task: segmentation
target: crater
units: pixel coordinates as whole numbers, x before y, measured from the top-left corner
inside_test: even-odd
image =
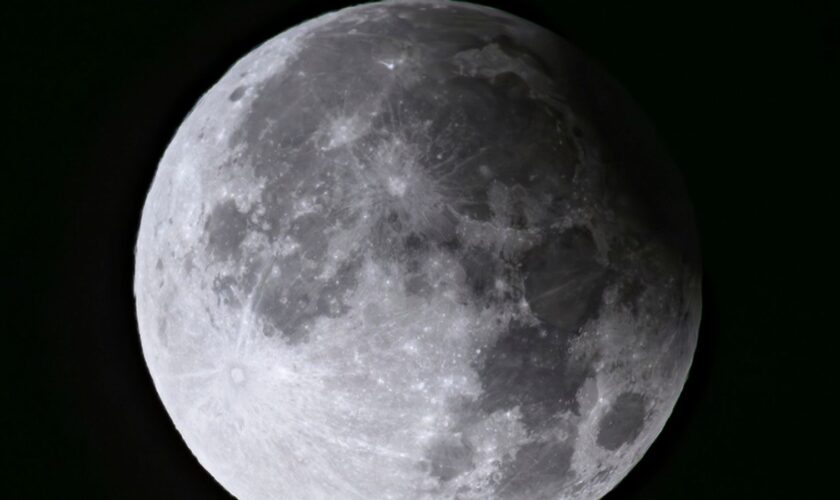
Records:
[[[235,102],[239,100],[244,96],[246,89],[244,86],[238,86],[228,97],[230,101]]]
[[[243,369],[239,367],[232,367],[229,372],[230,377],[233,383],[237,385],[241,385],[245,380],[245,373]]]

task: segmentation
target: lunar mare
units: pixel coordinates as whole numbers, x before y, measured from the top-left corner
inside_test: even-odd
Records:
[[[642,456],[663,427],[685,382],[695,347],[700,316],[700,266],[693,216],[680,180],[644,118],[616,84],[555,34],[501,11],[470,4],[428,0],[365,4],[321,16],[278,35],[239,60],[195,105],[164,153],[144,207],[136,251],[135,297],[144,356],[158,392],[177,429],[200,463],[231,493],[241,499],[529,499],[598,498],[613,488]]]

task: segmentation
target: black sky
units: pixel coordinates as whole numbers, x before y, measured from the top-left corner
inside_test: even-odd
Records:
[[[0,332],[5,338],[4,393],[1,496],[8,498],[227,498],[224,492],[198,464],[178,437],[156,395],[141,354],[132,298],[133,247],[144,197],[162,152],[192,105],[239,57],[283,29],[346,3],[317,1],[170,1],[165,3],[104,1],[3,4],[1,46],[12,55],[1,66],[3,109],[2,278],[8,312],[1,314]],[[839,168],[836,87],[840,87],[840,9],[827,2],[615,2],[518,0],[485,2],[534,21],[564,36],[600,63],[625,86],[648,113],[683,173],[698,216],[704,264],[704,314],[695,366],[673,416],[645,458],[609,498],[622,499],[739,498],[808,498],[808,488],[818,488],[819,445],[828,439],[816,421],[828,412],[831,388],[817,389],[832,378],[816,355],[834,348],[837,325],[820,321],[812,294],[833,298],[829,242],[838,224],[831,220],[832,172]]]

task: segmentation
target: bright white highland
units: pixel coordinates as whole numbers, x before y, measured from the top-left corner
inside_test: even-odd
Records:
[[[547,231],[536,223],[551,217],[541,199],[524,199],[529,225],[511,224],[518,187],[492,181],[486,195],[492,215],[482,221],[458,211],[452,199],[459,186],[434,170],[457,169],[483,153],[456,162],[436,157],[430,174],[419,165],[437,137],[424,144],[406,129],[423,126],[389,99],[401,74],[415,82],[410,55],[379,54],[370,63],[383,73],[383,89],[372,89],[370,99],[321,110],[323,121],[305,143],[327,164],[343,170],[329,185],[288,187],[289,211],[275,216],[265,201],[273,179],[259,172],[247,141],[236,139],[265,88],[280,75],[308,79],[305,69],[292,76],[291,62],[327,36],[321,32],[336,24],[386,23],[394,6],[421,11],[453,9],[463,15],[490,15],[513,20],[512,37],[537,28],[492,9],[448,2],[398,2],[351,8],[317,18],[275,37],[240,60],[198,102],[166,150],[145,205],[137,244],[135,290],[143,353],[161,399],[192,454],[229,492],[242,499],[391,499],[594,498],[606,494],[641,457],[661,430],[681,389],[691,361],[674,361],[681,337],[675,333],[659,344],[645,335],[659,331],[696,333],[700,310],[697,276],[658,273],[661,248],[652,243],[627,258],[645,274],[646,287],[636,296],[641,312],[622,301],[627,286],[619,280],[602,286],[599,310],[580,324],[566,352],[588,370],[562,410],[551,416],[550,424],[529,428],[525,421],[526,406],[511,405],[482,412],[472,409],[487,393],[478,367],[514,322],[538,329],[543,322],[533,303],[559,291],[552,289],[532,299],[516,291],[528,288],[525,273],[499,274],[480,299],[474,295],[462,256],[474,247],[514,260],[538,247]],[[373,243],[389,213],[396,213],[402,225],[424,235],[444,226],[440,206],[454,219],[453,237],[467,251],[425,246],[410,274],[400,260],[381,257]],[[611,208],[596,201],[598,192],[579,193],[576,208],[544,226],[557,231],[581,227],[593,236],[594,262],[607,266],[616,252],[616,235],[623,231]],[[548,91],[550,79],[489,43],[484,49],[465,49],[453,58],[464,77],[491,80],[506,72],[520,75],[544,101],[560,106]],[[568,481],[506,488],[517,481],[516,458],[541,443],[568,443]],[[326,299],[326,312],[306,317],[285,331],[262,312],[273,299],[282,311],[291,295],[268,296],[271,283],[285,283],[315,300],[332,286],[340,291]],[[623,394],[643,400],[643,424],[630,439],[605,446],[598,428]],[[248,228],[231,245],[208,231],[225,206]],[[391,133],[374,145],[360,147],[382,115],[390,115]],[[591,174],[582,168],[573,180],[578,191],[598,177],[597,157],[589,157]],[[317,235],[305,233],[307,221],[326,213],[350,214],[311,228]],[[284,163],[284,144],[278,144],[277,172],[309,167]],[[313,259],[306,238],[322,238],[325,245]],[[425,293],[417,294],[405,285],[414,276],[422,277]],[[343,274],[352,263],[354,282],[343,286]],[[479,165],[473,175],[493,178],[486,165]],[[277,115],[279,127],[297,117]],[[300,264],[291,275],[288,262]],[[688,298],[677,306],[674,297]]]

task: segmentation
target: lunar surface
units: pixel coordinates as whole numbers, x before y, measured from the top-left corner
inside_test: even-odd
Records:
[[[330,13],[286,31],[244,56],[201,98],[176,133],[160,163],[144,207],[136,251],[135,297],[144,356],[161,400],[190,450],[221,485],[240,499],[554,499],[603,497],[637,463],[665,424],[686,379],[694,351],[700,317],[700,262],[693,218],[681,179],[638,109],[609,77],[559,37],[529,22],[487,7],[432,0],[368,4]]]

